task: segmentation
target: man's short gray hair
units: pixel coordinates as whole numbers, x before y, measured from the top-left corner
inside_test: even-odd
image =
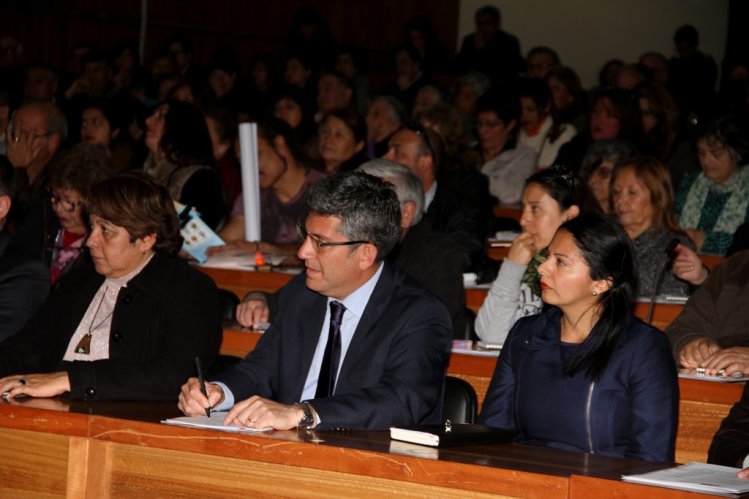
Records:
[[[402,211],[405,203],[410,202],[414,204],[415,208],[415,214],[410,226],[413,226],[420,222],[423,216],[424,210],[424,194],[422,181],[409,169],[399,164],[389,160],[377,158],[369,161],[361,165],[358,170],[379,178],[393,185],[399,201]]]
[[[400,220],[401,216],[398,198],[391,185],[376,177],[360,171],[342,172],[313,183],[307,190],[305,198],[310,214],[325,216],[335,216],[341,220],[340,229],[341,234],[351,241],[368,241],[377,247],[377,261],[382,261],[394,247],[400,238]]]
[[[382,95],[374,98],[372,102],[379,101],[385,103],[389,111],[389,116],[392,122],[401,125],[406,121],[406,111],[404,105],[395,97],[388,95]]]
[[[489,88],[491,84],[491,79],[483,73],[475,71],[472,71],[461,76],[457,81],[455,85],[455,94],[463,85],[470,85],[473,87],[477,97],[479,97],[485,93]]]

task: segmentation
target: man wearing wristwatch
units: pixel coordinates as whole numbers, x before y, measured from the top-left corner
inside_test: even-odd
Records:
[[[278,314],[253,351],[243,361],[226,370],[206,385],[208,396],[202,395],[198,380],[192,377],[182,387],[178,406],[188,416],[204,414],[206,408],[229,411],[224,424],[273,429],[310,428],[384,429],[393,426],[440,423],[444,378],[452,337],[450,317],[444,305],[433,295],[383,259],[399,239],[400,215],[398,200],[390,185],[378,178],[352,171],[321,180],[309,188],[306,198],[310,212],[300,230],[303,239],[297,255],[305,262],[306,272],[290,282],[280,293]]]

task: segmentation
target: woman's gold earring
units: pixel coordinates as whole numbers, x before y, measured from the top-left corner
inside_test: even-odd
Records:
[[[593,290],[592,293],[593,296],[597,296],[598,292],[597,294],[597,291]]]

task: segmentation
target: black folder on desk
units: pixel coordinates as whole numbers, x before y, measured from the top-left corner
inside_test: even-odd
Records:
[[[499,429],[477,424],[448,424],[446,425],[421,425],[402,428],[390,427],[390,433],[391,439],[429,446],[438,447],[465,445],[476,445],[512,442],[516,433],[512,431]]]

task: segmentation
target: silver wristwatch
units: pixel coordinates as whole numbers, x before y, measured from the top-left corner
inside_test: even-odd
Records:
[[[303,402],[296,405],[301,408],[304,414],[302,419],[298,424],[298,428],[304,430],[312,429],[315,425],[315,420],[311,405],[307,402]]]

